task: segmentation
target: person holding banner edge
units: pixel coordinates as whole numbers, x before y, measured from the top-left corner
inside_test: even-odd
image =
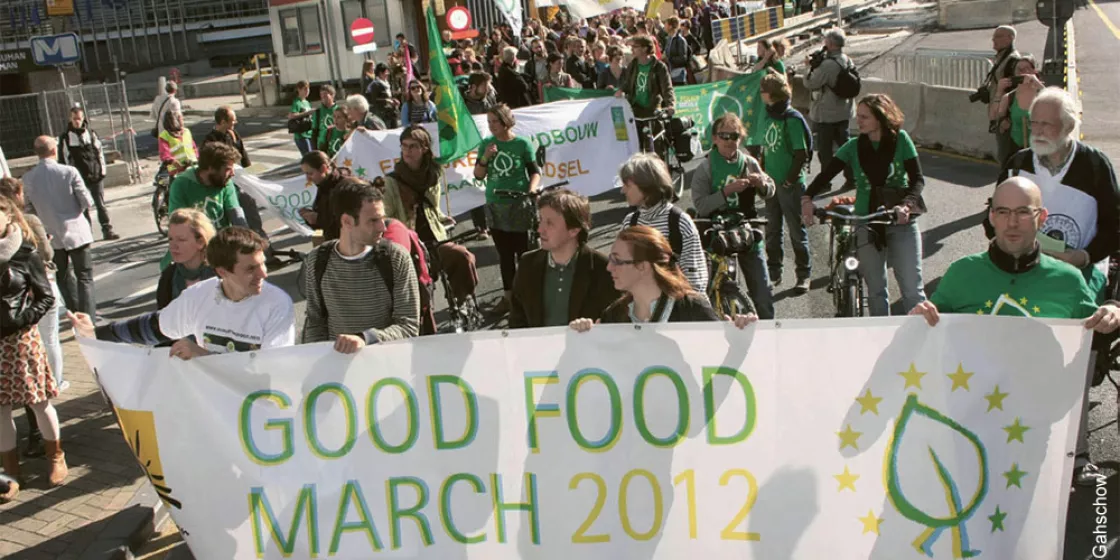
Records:
[[[631,226],[623,229],[611,248],[607,265],[615,286],[624,295],[604,310],[601,320],[595,321],[590,318],[578,318],[568,325],[577,332],[588,332],[595,323],[648,323],[715,322],[720,320],[704,295],[694,289],[685,277],[667,240],[656,230],[647,226]],[[754,312],[725,318],[741,329],[758,320]]]
[[[995,235],[987,251],[962,258],[951,264],[930,298],[914,307],[909,314],[923,316],[932,328],[938,324],[942,313],[1021,316],[1062,319],[1084,319],[1084,327],[1101,334],[1113,333],[1120,328],[1120,302],[1109,300],[1098,306],[1097,297],[1077,268],[1043,252],[1037,238],[1049,214],[1042,201],[1042,192],[1034,182],[1024,177],[1012,177],[997,185],[988,214]],[[1078,485],[1095,485],[1101,470],[1090,461],[1087,437],[1088,399],[1086,395],[1076,447],[1074,481]],[[1084,383],[1087,379],[1071,379],[1070,383]]]
[[[535,159],[535,151],[529,139],[514,135],[515,117],[508,105],[498,104],[487,113],[487,120],[492,136],[483,139],[478,148],[479,155],[474,170],[474,179],[486,181],[486,210],[491,233],[499,258],[504,296],[493,312],[500,315],[508,312],[511,304],[514,278],[518,260],[529,248],[529,234],[536,211],[532,199],[539,187],[541,174]]]

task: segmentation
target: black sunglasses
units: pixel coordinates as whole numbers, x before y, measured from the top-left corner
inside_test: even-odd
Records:
[[[724,140],[737,140],[742,136],[738,133],[730,132],[721,132],[716,134],[718,138]]]

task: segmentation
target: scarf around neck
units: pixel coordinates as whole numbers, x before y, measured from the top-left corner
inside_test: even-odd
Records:
[[[9,224],[7,234],[2,238],[0,238],[0,264],[7,264],[18,251],[22,245],[23,241],[22,230],[14,224]]]
[[[439,183],[442,171],[442,167],[433,160],[432,155],[427,153],[419,169],[414,170],[402,160],[397,162],[392,173],[394,179],[405,188],[400,188],[400,195],[403,203],[410,213],[414,211],[417,206],[422,204],[426,199],[424,195],[431,188]]]
[[[790,100],[787,100],[779,102],[766,106],[766,112],[772,119],[782,120],[786,119],[790,114],[788,110],[790,107]]]

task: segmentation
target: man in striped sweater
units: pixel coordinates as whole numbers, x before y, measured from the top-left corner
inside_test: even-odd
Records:
[[[303,265],[304,291],[307,301],[307,313],[302,343],[335,340],[335,350],[343,353],[354,353],[369,344],[417,336],[419,332],[420,301],[418,281],[409,252],[382,237],[387,227],[382,191],[363,181],[339,185],[331,195],[330,206],[341,226],[339,240],[325,243],[308,255]]]

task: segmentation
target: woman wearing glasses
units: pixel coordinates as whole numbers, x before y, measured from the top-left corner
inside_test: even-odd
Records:
[[[407,127],[411,124],[419,124],[435,122],[437,111],[435,103],[430,100],[426,89],[420,81],[414,79],[410,84],[408,89],[407,100],[402,106],[400,115],[402,126]]]
[[[704,295],[696,291],[685,277],[667,240],[656,230],[647,226],[634,226],[623,229],[611,247],[607,267],[615,286],[624,295],[603,312],[601,323],[630,323],[707,322],[720,320]],[[754,313],[725,318],[740,328],[758,320]],[[594,322],[586,317],[570,322],[570,328],[580,332],[589,330]]]
[[[927,210],[922,195],[924,181],[915,146],[906,131],[901,130],[905,115],[887,95],[873,94],[863,97],[858,103],[856,120],[861,135],[850,140],[839,149],[827,168],[815,178],[802,198],[802,211],[805,224],[812,224],[814,207],[812,198],[827,188],[831,179],[846,169],[850,170],[856,185],[854,214],[862,216],[874,212],[881,207],[892,210],[896,217],[896,223],[889,225],[874,225],[858,228],[857,235],[859,266],[868,288],[868,306],[872,316],[889,316],[889,296],[887,284],[887,263],[893,268],[902,296],[904,310],[909,310],[926,300],[922,275],[921,235],[916,218]]]

